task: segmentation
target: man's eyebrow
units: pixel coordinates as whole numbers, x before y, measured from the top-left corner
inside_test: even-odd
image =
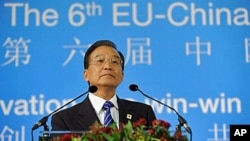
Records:
[[[117,55],[110,55],[117,58],[121,58]]]
[[[104,54],[103,54],[98,54],[94,57],[105,56]]]
[[[118,56],[120,55],[113,54],[115,55],[111,55],[111,57],[121,58]],[[104,54],[98,54],[95,56],[93,57],[105,56]]]

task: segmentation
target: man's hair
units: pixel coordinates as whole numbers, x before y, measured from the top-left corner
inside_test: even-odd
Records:
[[[109,40],[99,40],[97,41],[90,46],[86,52],[84,58],[84,69],[87,69],[89,67],[90,55],[95,49],[101,46],[106,46],[114,48],[117,52],[118,52],[122,62],[122,70],[124,70],[124,57],[122,53],[118,50],[117,49],[116,44]]]

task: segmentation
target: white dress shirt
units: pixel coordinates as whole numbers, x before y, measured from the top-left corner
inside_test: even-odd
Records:
[[[96,114],[98,117],[102,125],[103,124],[104,126],[104,119],[106,111],[103,108],[103,106],[106,101],[106,100],[99,97],[92,93],[88,93],[90,94],[88,95],[91,103],[95,110]],[[117,96],[115,95],[108,101],[111,101],[112,102],[114,106],[110,108],[112,119],[113,117],[114,123],[115,121],[118,129],[119,127],[119,113],[118,109]]]

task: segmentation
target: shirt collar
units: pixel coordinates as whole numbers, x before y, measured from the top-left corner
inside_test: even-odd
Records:
[[[106,100],[100,97],[99,97],[92,93],[89,93],[89,98],[92,105],[98,114],[99,113],[100,113],[104,104]],[[116,94],[108,101],[111,101],[114,105],[115,108],[118,109],[117,97]]]

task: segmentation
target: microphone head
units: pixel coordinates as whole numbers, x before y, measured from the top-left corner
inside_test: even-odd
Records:
[[[88,91],[92,93],[95,93],[96,92],[98,88],[97,87],[93,85],[94,86],[90,86]]]
[[[138,85],[134,84],[131,84],[129,87],[130,90],[133,91],[137,91],[139,89]]]

